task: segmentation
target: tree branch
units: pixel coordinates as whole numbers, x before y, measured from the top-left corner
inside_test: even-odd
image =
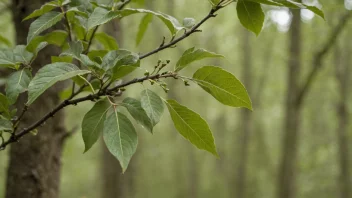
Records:
[[[66,107],[72,105],[76,105],[79,103],[87,101],[94,101],[98,99],[103,96],[116,95],[116,92],[125,87],[134,84],[143,82],[147,80],[155,80],[163,78],[177,78],[177,73],[169,73],[157,74],[134,79],[121,84],[109,89],[103,89],[95,94],[91,94],[81,98],[73,99],[76,96],[84,89],[84,85],[76,92],[69,98],[65,100],[44,116],[39,120],[27,128],[23,128],[19,133],[13,133],[11,137],[0,145],[0,150],[5,150],[6,146],[12,143],[17,142],[20,138],[29,133],[33,130],[43,125],[46,121],[52,117],[57,113]],[[162,45],[158,48],[146,54],[140,56],[140,60],[146,58],[163,50],[171,47],[183,40],[191,35],[196,32],[201,32],[198,29],[201,25],[211,18],[216,17],[215,13],[219,10],[224,7],[222,4],[225,0],[221,0],[219,4],[211,9],[207,16],[206,16],[190,30],[185,32],[183,35],[165,45]],[[124,2],[123,6],[121,6],[117,9],[121,9],[131,1],[129,0]],[[90,38],[89,47],[93,38]]]
[[[185,32],[183,35],[176,39],[175,39],[167,44],[163,44],[156,49],[150,52],[140,56],[140,59],[143,59],[159,52],[163,50],[171,47],[193,34],[193,33],[200,32],[200,31],[198,28],[204,23],[211,18],[216,17],[216,14],[214,14],[224,6],[219,5],[215,7],[212,9],[211,10],[205,18],[204,18],[191,29],[190,30]]]
[[[58,112],[68,106],[72,105],[76,105],[79,103],[87,101],[94,101],[105,95],[114,95],[114,91],[115,92],[124,87],[134,84],[143,82],[147,80],[155,80],[163,78],[176,78],[178,74],[174,73],[167,73],[165,74],[158,74],[151,76],[145,76],[141,78],[137,78],[126,82],[109,89],[104,90],[95,94],[91,94],[87,96],[75,99],[71,99],[65,100],[39,120],[27,128],[22,129],[19,133],[15,134],[12,135],[7,141],[3,142],[0,146],[0,150],[5,150],[6,146],[14,142],[16,142],[23,136],[29,133],[33,130],[43,125],[46,121],[52,117]],[[83,90],[81,89],[74,94],[75,96],[80,92]]]
[[[304,82],[302,87],[299,92],[297,96],[296,104],[300,106],[303,102],[305,97],[312,85],[315,77],[320,69],[323,65],[322,63],[325,56],[331,49],[334,45],[335,44],[338,37],[339,36],[346,25],[348,21],[351,17],[352,15],[352,11],[348,11],[344,14],[343,14],[339,20],[339,22],[333,30],[325,44],[320,49],[322,50],[317,51],[313,59],[312,64],[313,68],[312,69],[309,73],[307,78]]]

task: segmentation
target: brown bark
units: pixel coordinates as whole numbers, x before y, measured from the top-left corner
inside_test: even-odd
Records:
[[[252,122],[252,113],[247,109],[242,110],[241,123],[242,125],[240,133],[239,144],[240,145],[238,165],[237,169],[236,188],[236,197],[241,198],[245,198],[246,196],[247,171],[248,163],[249,147],[250,137]],[[252,56],[252,51],[250,43],[250,33],[244,28],[242,33],[243,37],[242,41],[243,57],[242,61],[243,69],[243,82],[247,89],[250,94],[251,88],[251,78],[252,60],[251,62]]]
[[[59,198],[60,173],[61,167],[61,156],[64,139],[66,133],[64,127],[63,113],[61,112],[47,122],[43,127],[39,128],[39,132],[37,136],[27,136],[21,139],[20,142],[13,144],[10,151],[10,158],[7,175],[6,198]],[[23,18],[31,13],[35,9],[39,8],[45,1],[43,0],[34,0],[30,1],[24,0],[13,0],[12,5],[13,19],[16,30],[16,38],[17,44],[25,44],[30,22],[22,22]],[[27,126],[40,118],[45,113],[56,105],[59,101],[58,92],[61,87],[57,86],[50,89],[32,105],[23,120],[21,127]],[[50,59],[51,55],[59,54],[57,48],[48,48],[39,54],[37,59],[33,65],[34,72],[44,65],[50,63]],[[17,105],[18,109],[22,109],[23,105],[26,101],[26,97],[21,96]]]
[[[292,22],[289,34],[290,39],[289,42],[289,52],[288,75],[287,79],[288,79],[285,109],[284,131],[283,140],[282,155],[281,159],[277,189],[277,198],[291,198],[295,197],[296,189],[295,190],[296,172],[296,166],[298,150],[299,130],[299,126],[300,106],[296,102],[298,91],[298,80],[300,75],[301,63],[301,33],[300,10],[292,10],[293,14]]]
[[[337,116],[339,121],[337,131],[338,144],[339,148],[338,153],[339,171],[340,171],[338,180],[339,192],[341,198],[351,198],[351,191],[350,189],[351,185],[350,164],[349,159],[350,161],[349,144],[348,129],[349,123],[348,100],[350,72],[350,62],[347,57],[350,56],[351,50],[350,46],[348,46],[344,49],[346,56],[341,56],[341,51],[338,46],[335,49],[335,55],[336,75],[337,81],[340,94],[340,98],[338,103],[336,109]],[[342,58],[345,61],[341,62]]]

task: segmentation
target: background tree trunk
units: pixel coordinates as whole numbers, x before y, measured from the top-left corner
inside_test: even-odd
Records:
[[[342,53],[341,49],[338,44],[335,48],[335,60],[334,62],[336,70],[336,76],[338,84],[338,89],[340,94],[340,98],[336,108],[336,111],[339,123],[338,122],[337,134],[339,150],[338,154],[339,170],[340,171],[339,176],[338,183],[340,195],[341,198],[351,198],[351,192],[350,188],[352,183],[351,184],[350,169],[350,157],[348,145],[349,139],[348,135],[349,117],[348,107],[349,87],[349,81],[351,73],[350,64],[351,66],[350,58],[351,48],[349,44],[342,50],[346,53]]]
[[[299,118],[301,107],[296,100],[299,89],[298,85],[300,73],[301,63],[301,29],[300,10],[292,10],[293,15],[292,22],[289,34],[289,49],[288,76],[285,112],[283,140],[281,162],[279,168],[279,175],[277,188],[278,194],[278,198],[291,198],[295,197],[296,166],[298,150],[299,130]]]
[[[6,197],[11,198],[59,198],[60,173],[61,167],[61,155],[65,134],[63,113],[61,112],[47,122],[43,127],[39,128],[39,132],[37,136],[27,136],[11,146],[9,163],[7,176]],[[16,40],[17,44],[25,44],[30,23],[29,21],[22,22],[22,19],[31,13],[35,9],[37,9],[46,1],[42,0],[12,0],[12,6],[13,20],[15,25],[16,33]],[[59,102],[58,92],[61,88],[58,86],[50,89],[32,105],[23,120],[21,128],[27,126],[40,118],[45,113]],[[44,65],[50,63],[51,55],[58,55],[58,48],[49,47],[39,53],[36,61],[32,65],[35,72]],[[26,100],[26,97],[20,96],[17,106],[20,112]]]
[[[236,189],[236,196],[234,197],[241,198],[245,198],[246,196],[247,169],[248,165],[249,145],[250,137],[252,122],[252,112],[243,108],[241,117],[242,121],[241,120],[242,127],[240,128],[239,141],[239,157],[237,170]],[[252,57],[252,53],[250,41],[250,35],[251,33],[247,30],[243,28],[242,35],[242,45],[243,53],[242,57],[243,73],[242,81],[246,87],[246,88],[250,95],[251,85],[251,76],[252,60],[251,62]]]

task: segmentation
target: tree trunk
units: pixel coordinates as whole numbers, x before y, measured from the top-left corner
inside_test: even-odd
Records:
[[[349,88],[350,68],[350,63],[347,56],[350,56],[351,48],[348,46],[344,49],[346,56],[341,56],[341,51],[337,45],[335,51],[335,55],[336,75],[340,94],[340,98],[336,108],[336,111],[339,122],[337,132],[339,151],[338,155],[339,169],[340,172],[338,182],[339,190],[341,198],[351,198],[351,192],[350,188],[352,183],[351,182],[350,174],[349,151],[348,144],[349,140],[348,133],[349,120],[348,103]],[[341,62],[342,58],[345,61]]]
[[[242,122],[241,120],[242,125],[240,133],[239,143],[240,147],[239,157],[237,170],[236,189],[236,196],[234,197],[241,198],[245,198],[246,196],[247,169],[248,165],[249,145],[252,122],[252,113],[248,110],[244,109],[242,112]],[[251,76],[252,60],[251,62],[252,57],[252,53],[250,41],[250,33],[244,28],[242,33],[243,37],[242,41],[243,57],[242,61],[243,69],[243,82],[249,93],[251,89]]]
[[[132,186],[134,185],[134,173],[136,169],[134,165],[136,161],[135,160],[131,161],[130,165],[125,174],[122,174],[122,170],[118,161],[108,150],[104,144],[103,144],[101,166],[102,166],[102,174],[103,178],[102,187],[102,197],[107,198],[132,198],[134,195]],[[115,20],[106,25],[105,32],[115,38],[120,46],[120,48],[123,44],[123,34],[121,24],[120,22]],[[136,159],[137,157],[137,152],[133,158]]]
[[[17,143],[13,144],[10,149],[10,158],[7,175],[6,198],[59,198],[60,173],[61,167],[61,156],[65,134],[63,113],[61,112],[47,122],[43,127],[39,128],[39,132],[37,136],[26,136]],[[30,23],[26,21],[22,23],[22,19],[31,13],[35,9],[39,8],[45,1],[43,0],[12,0],[12,6],[13,18],[16,30],[16,38],[17,44],[25,44]],[[24,118],[20,127],[25,127],[37,120],[45,113],[59,103],[58,91],[61,87],[57,86],[50,89],[32,105]],[[33,70],[36,71],[44,65],[50,63],[51,55],[58,55],[58,48],[49,47],[39,53],[37,60],[33,64]],[[21,111],[23,105],[26,101],[26,97],[20,96],[17,108]]]
[[[300,75],[301,61],[301,33],[300,10],[292,10],[293,16],[292,22],[289,35],[290,39],[289,44],[289,49],[288,78],[288,84],[287,89],[285,111],[284,130],[282,150],[282,154],[279,172],[277,190],[277,194],[278,198],[291,198],[295,197],[296,165],[298,151],[299,129],[299,118],[301,107],[297,102],[297,97],[299,89],[298,86],[298,80]]]

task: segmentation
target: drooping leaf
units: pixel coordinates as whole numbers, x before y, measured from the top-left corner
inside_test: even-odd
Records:
[[[204,66],[198,70],[194,73],[193,78],[197,83],[201,87],[210,94],[216,99],[223,104],[230,106],[237,107],[244,107],[252,110],[252,106],[251,101],[245,88],[239,80],[235,76],[219,67],[209,66]]]
[[[114,37],[111,36],[103,32],[99,32],[101,33],[96,33],[94,37],[94,39],[100,43],[105,49],[106,50],[117,50],[119,48],[117,42]]]
[[[88,19],[88,25],[87,29],[90,30],[95,27],[106,23],[118,17],[120,17],[120,15],[118,11],[109,11],[105,9],[100,7],[96,7],[93,12]]]
[[[69,79],[75,76],[90,73],[90,71],[86,70],[81,70],[76,66],[72,64],[68,63],[57,62],[57,63],[50,64],[45,66],[39,70],[30,83],[28,87],[28,90],[29,96],[27,104],[29,105],[35,101],[45,90],[49,88],[57,82]]]
[[[224,56],[219,54],[213,53],[215,52],[210,52],[204,49],[195,49],[194,47],[185,51],[184,53],[178,61],[175,68],[175,71],[179,71],[181,70],[190,64],[195,61],[201,60],[207,58],[223,58]]]
[[[145,90],[141,92],[141,103],[142,107],[145,111],[150,119],[152,124],[152,126],[154,126],[159,122],[164,110],[163,102],[162,101],[160,97],[155,93],[148,89]]]
[[[107,117],[104,123],[103,136],[106,145],[108,149],[119,161],[123,172],[125,172],[132,157],[136,150],[138,142],[137,134],[133,125],[128,118],[124,115],[120,113],[115,110],[111,115]]]
[[[246,0],[239,0],[236,7],[237,11],[237,15],[242,25],[249,30],[253,32],[257,35],[261,32],[264,22],[264,20],[265,16],[260,4],[258,3]]]
[[[29,44],[33,38],[34,38],[40,34],[40,33],[49,28],[53,26],[57,23],[62,19],[64,14],[62,13],[52,11],[43,15],[34,21],[30,26],[28,35],[27,39],[27,43]]]
[[[140,101],[133,98],[128,97],[123,100],[121,105],[125,107],[129,112],[134,119],[140,124],[144,127],[150,132],[152,133],[153,131],[153,126],[151,120],[148,116],[144,109],[143,109]]]
[[[9,109],[9,102],[6,96],[1,93],[0,94],[0,115],[2,115],[9,119],[11,118],[11,115]]]
[[[103,130],[107,112],[111,106],[109,102],[105,99],[95,103],[95,104],[92,108],[84,117],[82,123],[82,135],[85,145],[85,151],[83,152],[86,152],[95,144]]]
[[[276,6],[284,6],[282,4],[271,0],[247,0],[250,1],[262,4]]]
[[[52,1],[50,2],[49,2],[41,6],[41,8],[34,11],[29,15],[25,18],[24,17],[23,21],[33,18],[41,16],[46,13],[49,12],[54,9],[60,6],[59,5],[57,2],[58,1]]]
[[[139,25],[138,31],[136,39],[136,45],[138,46],[142,40],[153,18],[153,15],[151,14],[146,14],[142,19]]]
[[[11,74],[7,80],[6,87],[6,94],[8,98],[10,104],[14,104],[15,103],[17,99],[19,94],[24,92],[27,91],[28,86],[31,80],[32,76],[31,72],[27,69],[23,69],[21,70]]]
[[[175,127],[183,137],[190,141],[194,145],[198,148],[204,150],[208,151],[216,156],[218,156],[215,145],[214,138],[210,129],[206,121],[198,114],[186,107],[181,105],[175,100],[167,100],[165,102],[167,107],[169,111]]]

